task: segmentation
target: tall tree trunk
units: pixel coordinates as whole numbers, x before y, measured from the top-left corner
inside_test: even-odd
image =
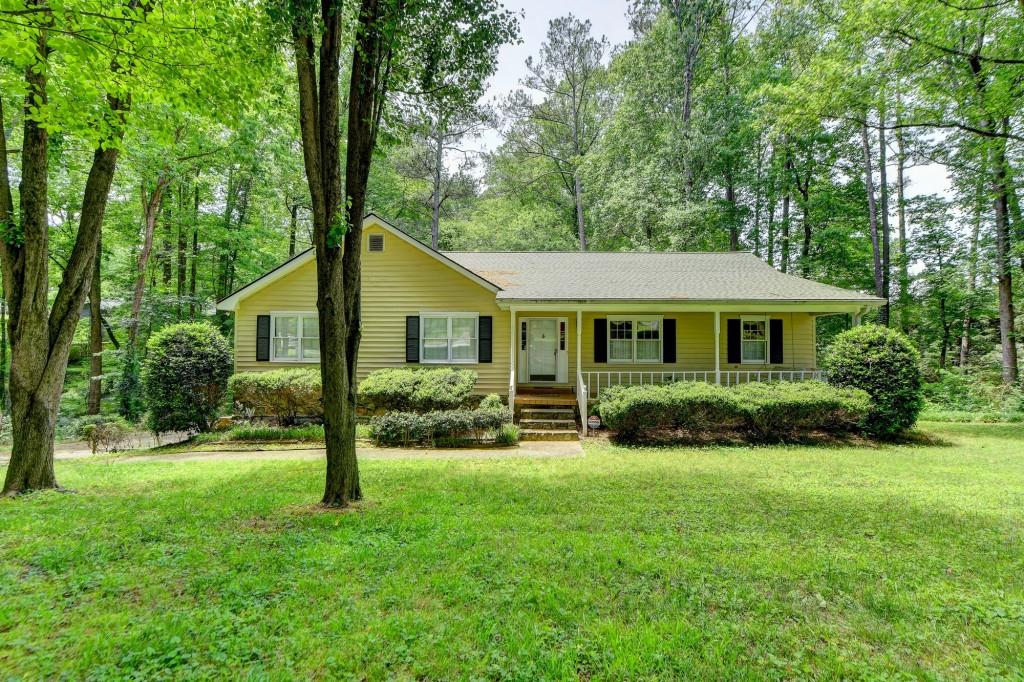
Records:
[[[766,245],[767,261],[769,265],[775,266],[775,224],[776,202],[773,189],[768,203],[767,214],[767,230]]]
[[[289,259],[295,255],[297,242],[297,223],[298,203],[293,203],[290,208],[289,237]]]
[[[20,193],[20,223],[24,240],[15,244],[0,239],[0,258],[10,311],[9,326],[11,349],[10,382],[12,425],[12,449],[2,495],[12,495],[30,490],[57,487],[53,464],[54,433],[70,348],[91,281],[103,217],[116,165],[118,144],[121,138],[120,125],[95,148],[85,185],[78,226],[73,247],[55,296],[50,305],[48,198],[48,130],[32,118],[38,105],[47,105],[48,53],[46,28],[37,31],[36,61],[25,70],[26,91]],[[6,134],[0,133],[0,222],[10,223],[13,213],[7,161]],[[108,104],[120,124],[129,101],[109,97]],[[3,130],[3,116],[0,108],[0,131]]]
[[[1018,361],[1017,357],[1012,276],[1010,257],[1012,248],[1008,220],[1008,192],[1006,168],[1005,141],[998,139],[993,161],[992,188],[995,218],[997,262],[996,266],[999,300],[999,322],[1002,351],[1003,381],[1007,384],[1015,384],[1018,379]]]
[[[910,303],[910,291],[909,260],[907,248],[905,187],[906,189],[905,170],[907,156],[904,130],[898,126],[902,123],[902,101],[897,91],[897,127],[895,132],[897,147],[897,213],[899,246],[897,255],[898,283],[899,324],[901,331],[907,332],[909,324],[908,319]]]
[[[103,331],[101,305],[102,271],[102,244],[98,241],[89,296],[90,314],[90,381],[87,399],[87,414],[96,415],[100,414],[102,394],[103,353]]]
[[[788,148],[786,151],[786,159],[784,165],[784,185],[782,201],[781,252],[781,271],[786,274],[789,270],[790,252],[790,214],[791,192],[791,181],[793,166],[793,162]]]
[[[880,308],[879,313],[880,322],[885,325],[889,325],[890,299],[890,282],[891,272],[889,208],[887,174],[887,148],[885,134],[886,119],[884,105],[879,108],[879,191],[879,220],[881,229],[882,297],[886,299],[886,303]]]
[[[197,305],[196,296],[197,273],[199,249],[199,211],[200,201],[199,172],[197,171],[193,197],[193,213],[191,247],[191,254],[189,260],[189,319],[195,321]]]
[[[738,218],[739,214],[733,177],[731,170],[727,165],[727,169],[725,173],[725,199],[729,213],[728,221],[729,233],[730,250],[734,251],[738,251],[740,247],[739,230]]]
[[[163,195],[170,181],[165,171],[158,176],[153,192],[148,193],[144,183],[140,187],[143,212],[143,226],[142,243],[136,265],[136,277],[134,285],[130,315],[127,323],[128,329],[128,344],[132,349],[136,349],[140,320],[141,309],[145,288],[145,277],[153,248],[155,231],[159,215]]]
[[[939,301],[940,323],[942,330],[939,364],[940,369],[945,369],[947,362],[947,356],[950,339],[950,325],[947,320],[947,312],[946,297],[942,296]]]
[[[969,362],[970,345],[973,309],[976,294],[978,271],[978,251],[980,230],[982,221],[985,190],[983,183],[979,180],[977,185],[973,221],[968,254],[968,290],[965,302],[960,347],[959,364],[962,369],[967,369]],[[981,167],[987,168],[987,155],[983,155]]]
[[[574,171],[574,196],[577,227],[580,251],[584,252],[587,251],[587,241],[584,218],[584,212],[581,180],[579,176],[579,170]]]
[[[187,193],[185,187],[181,187],[179,193],[179,217],[177,229],[176,297],[177,318],[181,321],[183,314],[183,299],[186,293],[187,260],[188,234],[186,227],[186,223],[184,219]]]
[[[440,127],[440,119],[435,124],[432,137],[432,142],[434,146],[434,164],[432,176],[433,188],[431,205],[432,209],[431,236],[431,245],[436,251],[439,247],[439,227],[441,200],[441,187],[443,163],[443,136]]]
[[[865,176],[865,186],[867,197],[870,238],[872,245],[873,264],[875,295],[879,297],[884,297],[882,264],[874,183],[871,154],[867,125],[866,121],[861,127],[862,150],[864,162]]]

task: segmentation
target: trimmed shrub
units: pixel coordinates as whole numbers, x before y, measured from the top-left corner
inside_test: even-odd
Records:
[[[618,432],[619,436],[628,439],[633,438],[643,432],[670,429],[681,429],[691,431],[704,431],[710,427],[723,428],[733,428],[744,423],[745,413],[734,395],[727,388],[701,382],[680,382],[660,385],[614,387],[601,391],[599,411],[602,420],[607,427]]]
[[[371,418],[370,434],[374,441],[382,445],[426,445],[445,446],[456,445],[469,441],[480,441],[488,434],[493,434],[512,421],[511,409],[450,410],[421,413],[413,412],[392,412]]]
[[[788,435],[820,431],[852,431],[858,429],[871,408],[869,395],[862,390],[836,387],[817,381],[806,382],[748,383],[731,389],[746,413],[750,429],[762,438],[777,438]]]
[[[301,417],[321,417],[323,413],[321,372],[316,368],[274,370],[267,372],[244,372],[233,375],[230,379],[228,385],[237,406],[243,412],[262,417],[271,417],[286,425],[292,425]]]
[[[182,323],[166,327],[153,335],[147,345],[147,355],[142,374],[144,393],[149,411],[147,421],[151,430],[156,433],[171,431],[209,431],[222,399],[232,368],[230,348],[224,337],[209,323]]]
[[[837,336],[825,357],[823,367],[830,383],[836,386],[862,389],[869,394],[873,406],[865,421],[865,429],[871,435],[882,438],[894,436],[913,426],[923,406],[920,356],[909,340],[900,332],[878,325],[863,325],[849,330]]]
[[[472,399],[472,390],[478,378],[477,373],[471,370],[448,368],[420,369],[398,368],[388,368],[372,372],[358,385],[359,402],[370,410],[424,412],[455,409],[468,405]]]
[[[75,429],[75,435],[89,444],[92,453],[95,454],[101,450],[106,451],[123,449],[129,441],[132,430],[131,424],[120,416],[90,415],[79,419]]]
[[[505,401],[503,401],[499,395],[491,393],[484,397],[479,404],[480,409],[503,409],[506,405]]]

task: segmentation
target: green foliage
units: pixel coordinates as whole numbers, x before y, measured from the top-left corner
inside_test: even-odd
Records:
[[[745,412],[734,394],[727,388],[702,382],[680,382],[660,385],[613,387],[602,391],[600,396],[599,413],[604,424],[624,439],[632,439],[645,432],[679,429],[698,432],[714,428],[724,429],[735,428],[744,422]]]
[[[371,372],[358,386],[359,402],[371,410],[424,412],[465,407],[471,400],[472,390],[478,378],[477,372],[471,370],[448,368],[414,369],[406,368],[388,368]]]
[[[196,434],[191,441],[196,444],[202,444],[236,442],[278,442],[283,441],[306,442],[324,442],[324,426],[317,424],[284,427],[250,424],[238,424],[224,431],[214,431]]]
[[[830,383],[836,386],[863,389],[872,399],[872,409],[865,422],[865,428],[872,435],[883,438],[897,435],[913,426],[922,407],[922,383],[919,353],[901,332],[877,325],[861,325],[841,334],[836,338],[824,359],[823,368]]]
[[[254,371],[234,374],[229,380],[228,387],[239,410],[249,417],[272,417],[284,424],[293,424],[300,417],[319,417],[323,413],[321,400],[322,394],[321,371],[317,368],[300,368],[296,369],[282,369],[265,372]]]
[[[871,400],[866,392],[856,389],[841,388],[815,381],[800,382],[774,382],[770,383],[754,382],[735,387],[731,390],[746,412],[749,426],[760,438],[776,439],[788,436],[797,436],[818,431],[850,432],[857,429],[871,410]]]
[[[494,434],[495,443],[499,445],[509,446],[518,445],[521,433],[518,425],[511,423],[505,423]]]
[[[1000,381],[998,376],[988,378],[981,374],[967,374],[958,370],[938,370],[923,386],[925,406],[920,418],[938,421],[985,421],[989,422],[1008,421],[1024,421],[1024,390],[1019,386],[1007,386]]]
[[[117,411],[120,416],[132,423],[138,423],[142,417],[145,409],[138,357],[134,347],[128,346],[123,349],[120,373],[118,377],[115,390],[117,395]]]
[[[148,425],[154,433],[178,430],[183,431],[208,431],[222,400],[232,368],[231,352],[227,340],[209,323],[180,323],[163,329],[152,336],[147,345],[147,355],[142,378],[148,413]]]
[[[78,419],[75,429],[75,436],[88,443],[92,452],[107,451],[119,449],[123,449],[128,442],[132,432],[132,425],[122,417],[114,415],[90,415]]]
[[[420,413],[414,412],[392,412],[371,418],[370,435],[379,445],[418,445],[451,446],[481,441],[489,434],[495,434],[512,421],[512,412],[507,408],[494,409],[449,410]],[[507,433],[501,438],[509,438]]]
[[[871,407],[867,393],[859,390],[838,388],[819,382],[801,382],[751,383],[729,388],[701,382],[678,382],[659,385],[613,387],[601,392],[598,410],[605,426],[617,432],[617,438],[627,441],[662,431],[680,430],[692,435],[729,435],[740,429],[759,439],[777,439],[789,436],[800,436],[819,431],[852,431],[860,426]]]
[[[502,409],[505,405],[505,401],[497,394],[492,393],[484,397],[480,403],[479,407],[482,409]]]

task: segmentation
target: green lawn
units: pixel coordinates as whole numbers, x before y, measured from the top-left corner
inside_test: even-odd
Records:
[[[61,463],[58,478],[78,495],[47,493],[0,503],[0,678],[170,677],[610,679],[705,677],[869,677],[975,678],[1024,675],[1024,425],[928,424],[924,430],[949,444],[876,448],[734,448],[638,450],[588,445],[586,458],[549,460],[365,461],[361,468],[368,501],[350,513],[325,513],[311,508],[321,489],[320,462]]]

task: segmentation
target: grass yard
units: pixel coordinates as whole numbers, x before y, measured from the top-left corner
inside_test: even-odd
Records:
[[[536,460],[366,461],[361,466],[367,501],[353,512],[327,513],[310,507],[322,489],[320,462],[62,463],[58,479],[79,494],[46,493],[0,504],[0,678],[168,677],[418,679],[612,679],[710,677],[862,677],[967,678],[1024,676],[1024,425],[927,424],[925,430],[948,445],[874,448],[785,447],[636,450],[590,445],[585,458]]]

